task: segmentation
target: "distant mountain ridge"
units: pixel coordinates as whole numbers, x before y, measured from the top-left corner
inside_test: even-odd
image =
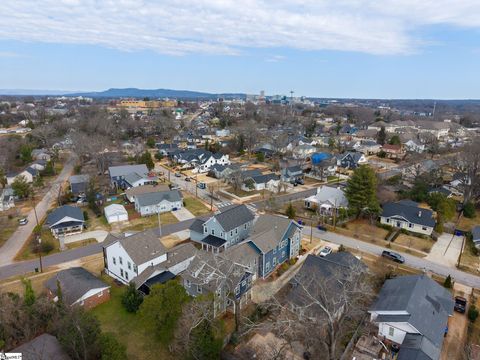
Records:
[[[232,93],[216,94],[203,92],[184,90],[162,89],[149,89],[127,88],[111,88],[107,90],[98,92],[86,92],[70,93],[65,95],[72,96],[78,96],[98,98],[143,98],[147,97],[152,99],[159,98],[169,98],[192,99],[215,99],[219,97],[226,98],[237,98],[241,97],[244,98],[247,94],[239,93]]]

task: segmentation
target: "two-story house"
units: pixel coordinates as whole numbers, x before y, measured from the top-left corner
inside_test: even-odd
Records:
[[[251,298],[252,278],[252,274],[247,267],[236,263],[220,254],[208,252],[198,252],[185,271],[180,274],[185,289],[188,294],[195,297],[204,294],[214,294],[214,317],[223,313],[232,305],[234,312],[239,311],[241,307],[248,303]],[[239,308],[236,308],[238,303]]]
[[[375,302],[369,311],[372,322],[378,324],[378,337],[387,343],[394,343],[401,346],[397,359],[402,360],[420,359],[431,360],[439,360],[449,316],[453,314],[454,303],[450,292],[425,274],[417,275],[403,276],[387,280],[384,284]]]
[[[136,234],[108,235],[103,244],[103,252],[105,268],[105,273],[125,284],[127,284],[148,268],[164,262],[167,260],[166,250],[156,230],[148,230]]]
[[[364,154],[359,152],[348,152],[341,154],[337,155],[337,166],[339,166],[346,169],[354,169],[363,164],[367,164],[367,160]]]
[[[301,246],[302,228],[299,224],[292,220],[282,216],[268,215],[260,215],[255,222],[252,230],[248,239],[255,247],[259,253],[258,270],[258,276],[264,278],[268,277],[278,266],[289,260],[298,256]]]
[[[380,218],[380,223],[425,235],[431,235],[434,229],[436,223],[433,217],[433,213],[431,210],[419,207],[417,203],[410,200],[403,200],[396,202],[390,202],[383,205],[383,209]]]
[[[282,181],[286,182],[295,183],[303,179],[304,177],[303,171],[300,165],[294,165],[296,166],[292,166],[281,169],[281,177]]]
[[[203,250],[215,252],[220,252],[233,245],[238,243],[247,237],[253,224],[254,218],[254,214],[244,205],[234,205],[220,209],[221,211],[205,221],[196,219],[190,228],[190,239],[201,244]]]

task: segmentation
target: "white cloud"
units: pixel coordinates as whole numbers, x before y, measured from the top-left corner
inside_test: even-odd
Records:
[[[267,62],[279,62],[285,60],[286,57],[282,55],[275,55],[268,57],[264,60]]]
[[[22,57],[24,56],[18,53],[7,51],[0,51],[0,58],[13,58]]]
[[[0,5],[0,39],[75,44],[93,44],[126,51],[151,50],[159,53],[176,55],[189,54],[221,54],[234,55],[243,53],[248,48],[289,48],[309,50],[331,50],[354,51],[372,54],[404,54],[414,52],[430,39],[417,39],[414,32],[421,26],[443,24],[457,27],[480,28],[480,0],[387,0],[381,1],[369,0],[275,0],[242,0],[166,0],[162,1],[130,0],[3,0]]]

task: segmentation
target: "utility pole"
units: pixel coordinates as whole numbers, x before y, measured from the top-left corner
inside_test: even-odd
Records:
[[[39,225],[38,216],[36,210],[35,195],[33,191],[32,194],[32,200],[34,213],[36,221],[36,225],[38,226]]]
[[[37,239],[38,243],[38,248],[40,269],[41,274],[43,271],[42,257],[41,250],[41,237],[37,235],[38,241]]]

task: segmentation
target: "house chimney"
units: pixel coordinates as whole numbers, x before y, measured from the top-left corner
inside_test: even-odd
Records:
[[[422,213],[421,209],[420,211],[419,209],[418,215],[419,219],[421,217]]]

